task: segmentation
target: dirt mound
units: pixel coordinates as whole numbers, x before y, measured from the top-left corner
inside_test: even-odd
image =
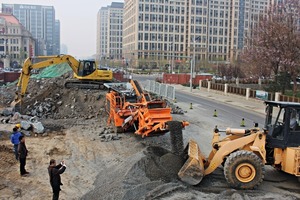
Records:
[[[13,149],[12,150],[12,145],[10,146],[4,145],[0,145],[0,164],[1,168],[8,168],[15,164],[17,162],[14,156]]]
[[[175,179],[176,181],[177,177],[177,174],[183,164],[183,162],[182,158],[171,153],[167,150],[160,147],[154,146],[150,147],[148,147],[145,153],[146,157],[139,162],[142,162],[137,164],[137,165],[143,169],[145,171],[146,175],[151,181],[160,180],[167,182],[169,182]]]
[[[84,118],[89,119],[95,117],[103,112],[103,108],[105,99],[105,95],[106,91],[92,90],[70,89],[66,89],[64,86],[65,80],[65,76],[60,76],[62,77],[43,79],[31,79],[28,85],[26,94],[23,100],[22,108],[20,113],[32,116],[36,116],[42,119],[48,118],[55,119],[80,118]],[[16,85],[12,85],[10,86],[2,87],[0,92],[1,94],[1,99],[0,99],[2,107],[8,106],[9,102],[13,100],[14,95],[14,91],[16,91]]]
[[[105,91],[93,90],[68,89],[64,88],[64,81],[63,77],[59,77],[61,78],[56,78],[40,80],[33,80],[27,88],[30,88],[30,92],[24,100],[23,108],[24,108],[23,112],[28,115],[32,115],[37,116],[41,118],[64,119],[69,118],[93,118],[100,114],[103,109],[105,97]]]
[[[10,87],[0,86],[0,108],[3,108],[9,106],[10,102],[14,99],[16,87],[15,85],[11,85]]]
[[[167,150],[161,147],[156,146],[152,146],[147,148],[142,152],[137,153],[129,158],[124,162],[119,165],[103,171],[99,173],[95,182],[95,189],[86,194],[82,199],[94,199],[100,195],[102,199],[121,199],[125,200],[134,199],[151,199],[172,191],[184,189],[185,187],[180,184],[177,179],[177,173],[179,170],[178,166],[182,166],[182,160],[177,156],[172,154]],[[112,191],[110,185],[114,185],[115,187]]]

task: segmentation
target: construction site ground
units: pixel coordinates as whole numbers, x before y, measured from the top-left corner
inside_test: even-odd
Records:
[[[31,173],[26,177],[21,177],[19,173],[19,163],[14,156],[9,138],[12,129],[16,123],[0,123],[0,199],[51,199],[52,195],[47,169],[50,159],[65,160],[67,167],[65,173],[61,175],[63,184],[60,199],[66,200],[73,199],[122,199],[126,200],[135,199],[246,199],[300,199],[300,184],[297,178],[279,171],[267,166],[266,175],[263,183],[256,190],[236,190],[229,187],[224,177],[222,167],[204,178],[198,186],[190,186],[178,180],[176,173],[180,167],[182,163],[169,153],[170,149],[170,138],[169,133],[162,136],[142,138],[131,133],[116,135],[106,124],[107,115],[104,110],[105,95],[106,91],[69,90],[63,87],[64,77],[48,79],[31,80],[27,96],[24,100],[24,113],[30,115],[35,111],[46,130],[44,134],[32,134],[26,137],[26,144],[29,151],[26,168]],[[187,102],[178,102],[177,105],[188,111],[183,115],[173,115],[174,120],[187,120],[191,124],[183,130],[185,145],[189,139],[196,137],[202,150],[206,155],[210,148],[210,142],[212,135],[208,135],[214,126],[211,122],[211,116],[199,115],[196,109],[189,111]],[[6,109],[13,98],[15,86],[0,88],[0,109]],[[195,95],[203,95],[216,100],[230,97],[218,98],[220,94],[203,92],[198,94],[195,91]],[[201,129],[207,129],[206,137],[202,139],[199,130],[199,122],[207,121],[209,123],[201,124]],[[236,101],[236,106],[244,105],[243,100],[233,97],[229,103]],[[256,101],[248,101],[249,104],[261,104]],[[186,92],[184,88],[178,85],[178,90]],[[50,104],[51,109],[40,109],[46,106]],[[2,116],[0,120],[5,122],[6,116]]]

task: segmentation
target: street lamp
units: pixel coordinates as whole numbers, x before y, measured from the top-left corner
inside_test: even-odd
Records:
[[[172,44],[172,69],[171,70],[173,75],[173,71],[175,66],[174,60],[175,62],[175,47],[174,49],[175,45],[174,43],[175,41],[174,39],[174,42]]]
[[[195,68],[195,61],[196,57],[195,56],[195,52],[196,42],[201,36],[196,37],[198,38],[194,38],[193,45],[193,64],[191,64],[190,80],[190,92],[192,92],[192,82],[193,76],[192,78],[193,74],[193,68]]]
[[[173,75],[173,55],[174,57],[173,53],[174,49],[173,51],[173,46],[174,42],[173,42],[169,44],[169,54],[171,58],[169,61],[169,73],[172,73]]]

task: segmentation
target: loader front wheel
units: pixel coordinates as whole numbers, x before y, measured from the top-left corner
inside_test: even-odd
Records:
[[[264,177],[265,170],[264,169],[264,165],[261,159],[254,153],[249,151],[242,150],[233,153],[228,156],[225,163],[224,170],[224,174],[227,181],[230,186],[234,188],[241,189],[252,189],[258,186],[262,181]]]

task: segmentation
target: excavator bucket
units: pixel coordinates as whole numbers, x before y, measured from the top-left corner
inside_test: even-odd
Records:
[[[200,183],[204,175],[204,165],[203,160],[204,156],[202,154],[198,145],[194,140],[190,140],[185,150],[185,153],[187,153],[188,158],[178,173],[179,178],[184,182],[185,182],[191,185],[196,185]]]

